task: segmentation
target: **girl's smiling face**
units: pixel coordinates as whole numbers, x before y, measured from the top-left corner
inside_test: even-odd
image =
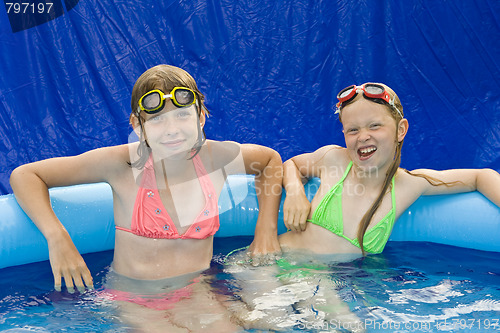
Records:
[[[162,111],[156,114],[150,114],[142,113],[145,120],[143,127],[147,141],[151,148],[156,160],[165,158],[176,159],[185,159],[190,157],[191,150],[195,145],[201,132],[201,128],[204,123],[204,119],[203,114],[201,119],[198,117],[195,105],[179,108],[174,105],[171,101],[167,100]]]
[[[407,132],[408,124],[407,119],[402,119],[397,125],[395,120],[388,110],[386,105],[377,103],[358,96],[355,101],[345,106],[342,110],[342,117],[343,131],[349,156],[355,165],[364,168],[367,172],[373,168],[377,170],[388,168],[394,159],[395,152],[397,144],[402,141]]]

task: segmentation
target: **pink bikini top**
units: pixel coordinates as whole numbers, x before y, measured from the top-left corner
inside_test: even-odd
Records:
[[[212,182],[198,155],[192,159],[205,199],[205,206],[198,215],[193,223],[183,234],[179,234],[175,225],[163,205],[157,188],[152,156],[148,160],[145,165],[143,175],[134,206],[130,230],[116,225],[116,229],[126,231],[139,236],[158,239],[204,239],[215,234],[219,228],[219,216],[217,196]]]

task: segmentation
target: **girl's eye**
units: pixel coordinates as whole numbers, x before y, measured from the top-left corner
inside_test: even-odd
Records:
[[[186,111],[180,111],[177,113],[177,117],[180,118],[186,118],[190,116],[190,112]]]
[[[147,120],[149,122],[156,123],[161,121],[166,117],[163,115],[157,115],[152,117]]]
[[[349,128],[351,129],[347,129],[346,132],[346,133],[351,134],[355,134],[358,130],[355,128]]]
[[[381,127],[381,124],[377,123],[373,123],[375,124],[371,124],[370,127],[372,129],[376,129]]]

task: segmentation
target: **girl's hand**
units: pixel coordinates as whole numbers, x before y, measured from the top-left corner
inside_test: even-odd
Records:
[[[292,195],[287,194],[283,205],[284,219],[284,223],[288,230],[295,232],[301,232],[306,230],[307,218],[309,214],[311,208],[311,204],[305,195],[301,193],[300,194]]]
[[[75,285],[81,293],[85,291],[85,286],[90,289],[93,289],[93,280],[91,274],[82,257],[71,240],[68,234],[66,232],[63,236],[56,240],[49,241],[49,257],[54,278],[54,287],[56,291],[61,291],[62,279],[63,277],[68,292],[73,293]]]
[[[257,230],[254,240],[249,247],[247,254],[250,258],[253,266],[268,265],[274,264],[276,259],[281,258],[281,250],[279,242],[276,233],[267,233],[264,235],[259,235]]]

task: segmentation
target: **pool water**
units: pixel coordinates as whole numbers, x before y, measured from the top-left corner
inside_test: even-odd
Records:
[[[333,281],[331,287],[349,311],[356,316],[366,332],[481,332],[500,331],[500,253],[487,252],[429,243],[413,242],[389,242],[383,254],[330,264],[320,272],[323,280]],[[131,330],[116,317],[111,305],[94,297],[101,287],[112,259],[112,251],[83,255],[93,275],[96,291],[90,291],[83,294],[53,291],[52,274],[48,262],[37,263],[0,269],[0,331],[7,332],[127,332]],[[280,293],[265,293],[274,295],[269,302],[287,309],[289,315],[275,319],[271,324],[280,326],[280,321],[288,321],[285,332],[316,332],[349,331],[350,326],[343,326],[342,322],[329,318],[320,318],[314,303],[308,306],[311,310],[307,321],[290,311],[299,311],[290,296],[301,282],[301,276],[295,282],[293,276],[279,288]],[[236,279],[223,265],[226,255],[234,249],[246,246],[252,241],[250,237],[215,238],[214,259],[209,273],[215,277],[214,288],[225,295],[234,291],[236,301],[245,290],[239,286],[240,275]],[[312,291],[317,286],[305,286]],[[288,323],[298,317],[293,326]]]

